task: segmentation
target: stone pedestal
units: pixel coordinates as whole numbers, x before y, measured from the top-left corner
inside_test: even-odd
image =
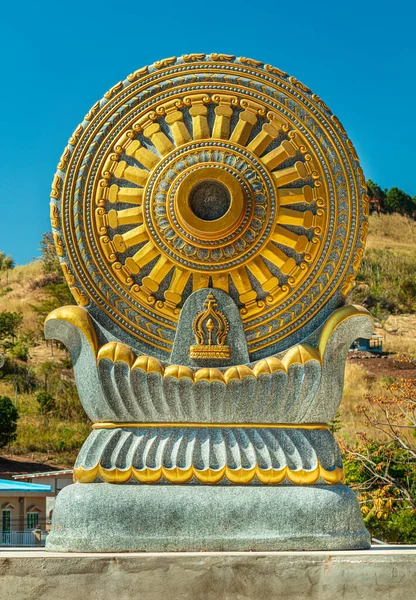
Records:
[[[0,553],[0,600],[55,600],[59,597],[63,600],[133,600],[291,600],[373,600],[377,598],[384,600],[414,600],[416,596],[414,585],[416,574],[416,547],[376,547],[368,551],[330,552],[283,552],[219,553],[205,552],[197,553],[65,554],[15,550]]]
[[[295,550],[312,550],[369,548],[371,539],[364,526],[356,497],[353,491],[344,485],[297,486],[231,485],[214,486],[182,485],[120,485],[100,483],[96,484],[76,484],[67,487],[59,494],[54,512],[54,527],[46,542],[48,551],[148,551],[152,552],[194,550],[218,551]]]

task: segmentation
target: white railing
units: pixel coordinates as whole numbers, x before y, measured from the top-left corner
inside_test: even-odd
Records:
[[[4,532],[0,532],[0,547],[41,547],[45,546],[45,541],[47,536],[47,532],[23,531],[16,531]]]

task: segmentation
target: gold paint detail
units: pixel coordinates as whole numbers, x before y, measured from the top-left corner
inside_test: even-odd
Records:
[[[312,94],[312,99],[322,108],[326,111],[330,113],[331,112],[329,108],[322,100],[318,95],[314,94]]]
[[[331,115],[331,121],[336,125],[339,130],[343,135],[347,135],[347,133],[342,125],[340,121],[335,115]]]
[[[146,66],[142,68],[135,71],[127,76],[127,79],[129,82],[133,82],[148,74],[148,67]]]
[[[97,355],[98,349],[98,341],[93,323],[91,318],[86,310],[79,306],[64,306],[56,309],[49,314],[45,320],[45,324],[50,321],[54,320],[68,322],[78,329],[84,336],[90,345],[95,357]]]
[[[81,124],[83,123],[79,124],[72,135],[69,139],[68,142],[68,144],[73,145],[75,145],[77,142],[83,130],[83,125]]]
[[[186,54],[182,56],[182,58],[184,61],[185,62],[193,62],[199,60],[201,60],[205,58],[206,54],[197,54],[193,53],[195,54]]]
[[[53,237],[55,245],[56,252],[58,256],[62,257],[65,253],[63,245],[62,239],[59,233],[55,232],[53,232]]]
[[[62,181],[61,177],[57,174],[55,174],[52,183],[50,197],[53,199],[59,199],[60,197],[62,185]]]
[[[274,75],[278,75],[280,77],[287,77],[288,75],[288,73],[269,64],[265,64],[264,66],[265,70]]]
[[[328,424],[322,423],[227,423],[209,422],[205,423],[199,422],[165,422],[167,423],[157,422],[97,422],[92,425],[92,429],[108,429],[127,428],[129,429],[136,428],[215,428],[223,429],[224,428],[240,428],[285,429],[314,430],[329,430]]]
[[[222,312],[217,309],[217,302],[213,294],[210,291],[204,303],[205,310],[197,313],[193,322],[193,331],[195,336],[196,344],[191,346],[189,354],[191,358],[204,359],[217,359],[230,358],[230,347],[225,344],[227,336],[229,332],[229,324],[228,320]]]
[[[236,58],[235,57],[234,55],[224,54],[212,53],[211,55],[211,59],[215,61],[222,61],[227,62],[232,61]]]
[[[326,347],[333,333],[337,327],[347,319],[358,316],[366,316],[373,319],[370,313],[363,307],[356,305],[347,305],[336,310],[328,319],[325,323],[320,335],[318,346],[318,350],[322,361],[325,353]]]
[[[263,64],[263,62],[259,61],[249,58],[244,57],[240,57],[239,60],[242,64],[246,64],[253,67],[261,67]]]
[[[50,216],[51,224],[53,228],[58,228],[60,224],[59,217],[59,213],[57,207],[54,203],[50,202]]]
[[[61,171],[65,171],[68,164],[68,162],[70,154],[70,150],[67,146],[64,151],[58,163],[57,168],[57,169]]]
[[[292,365],[297,364],[303,365],[310,361],[317,361],[322,367],[327,344],[336,328],[347,319],[357,316],[371,316],[367,310],[358,306],[350,305],[337,309],[326,322],[321,332],[317,349],[308,344],[300,344],[292,347],[279,359],[272,356],[249,365],[239,365],[222,369],[216,368],[200,368],[195,370],[179,365],[170,365],[164,366],[158,359],[147,356],[132,357],[130,348],[124,344],[113,342],[109,342],[101,347],[96,354],[97,362],[106,359],[114,363],[118,361],[126,362],[132,370],[138,368],[147,373],[156,372],[160,374],[162,378],[170,377],[179,378],[187,377],[196,384],[201,381],[210,382],[219,382],[227,385],[230,381],[247,377],[259,378],[263,375],[271,374],[276,371],[282,371],[287,372]],[[70,309],[77,307],[66,307]]]
[[[97,101],[86,115],[85,114],[84,120],[86,121],[90,121],[98,111],[100,107],[100,101]]]
[[[74,481],[80,483],[93,483],[98,477],[108,483],[120,484],[128,482],[132,478],[140,483],[149,484],[155,483],[163,479],[171,483],[185,483],[194,478],[204,484],[216,484],[225,479],[231,483],[238,484],[250,484],[255,478],[262,484],[276,485],[288,480],[295,485],[311,485],[317,482],[320,478],[330,485],[341,483],[344,478],[344,468],[336,467],[332,470],[325,470],[319,462],[317,466],[310,470],[293,470],[286,466],[279,470],[261,468],[257,465],[250,469],[231,469],[227,465],[217,470],[212,469],[200,470],[192,466],[187,469],[180,469],[176,467],[170,469],[163,467],[156,469],[147,468],[140,470],[130,467],[126,469],[106,469],[99,464],[89,470],[79,466],[74,469]]]
[[[112,98],[115,94],[123,88],[123,83],[124,82],[120,81],[111,88],[104,94],[104,98],[108,99]]]
[[[309,88],[301,82],[294,77],[290,75],[289,80],[294,86],[295,86],[299,88],[304,92],[311,92],[310,88]]]
[[[154,63],[154,67],[157,69],[161,69],[169,66],[175,63],[176,61],[176,57],[170,57],[161,60]]]

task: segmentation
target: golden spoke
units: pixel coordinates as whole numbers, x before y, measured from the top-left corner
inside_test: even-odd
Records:
[[[264,262],[261,257],[257,257],[246,265],[249,270],[259,282],[263,290],[268,293],[272,295],[277,290],[279,286],[279,282],[277,278],[272,274],[267,266]]]
[[[134,140],[127,146],[125,151],[128,156],[132,157],[142,164],[150,170],[157,165],[160,159],[158,156],[143,146],[138,140]]]
[[[230,138],[230,141],[244,145],[246,144],[250,135],[252,128],[256,124],[257,120],[257,110],[262,107],[258,104],[251,101],[245,101],[246,109],[239,114],[239,119],[234,129]],[[243,106],[243,100],[242,103]]]
[[[278,124],[270,122],[263,125],[262,129],[252,141],[248,144],[247,148],[256,155],[259,156],[263,153],[272,141],[274,139],[279,135],[280,128]]]
[[[207,96],[203,94],[197,94],[184,99],[184,104],[191,104],[191,108],[188,110],[192,118],[193,139],[196,140],[206,139],[210,137],[210,131],[207,117],[208,111],[208,107],[203,103],[207,98]]]
[[[144,266],[153,260],[159,254],[159,250],[149,241],[141,248],[136,253],[132,258],[127,258],[125,262],[126,267],[130,270],[131,273],[137,274],[140,270]]]
[[[285,208],[280,208],[278,218],[278,222],[281,224],[299,226],[308,229],[312,227],[314,223],[314,216],[311,211],[307,211],[303,212],[291,209]]]
[[[190,272],[181,269],[175,266],[175,268],[172,279],[168,289],[164,294],[165,300],[165,304],[168,308],[175,309],[177,305],[181,302],[182,298],[182,293],[191,274]]]
[[[234,99],[233,97],[229,96],[225,96],[221,95],[221,96],[214,97],[214,101],[219,101],[219,106],[215,108],[215,112],[216,116],[214,123],[212,134],[212,138],[221,139],[228,139],[230,131],[230,122],[233,112],[231,105]]]
[[[230,273],[233,282],[239,294],[240,301],[244,304],[250,304],[256,300],[257,294],[255,290],[253,290],[252,286],[246,271],[245,267],[242,267]]]
[[[272,236],[272,240],[294,249],[296,252],[300,253],[304,252],[307,246],[308,242],[308,238],[304,235],[298,235],[290,231],[285,228],[278,225],[275,230]]]
[[[302,202],[311,203],[313,200],[313,189],[308,185],[301,188],[282,188],[278,189],[279,203],[282,206],[289,205]]]
[[[142,201],[143,189],[141,188],[136,188],[120,187],[116,184],[110,185],[109,191],[108,198],[111,203],[126,203],[130,204],[141,205]]]
[[[108,222],[110,227],[114,229],[118,227],[123,225],[134,224],[143,222],[143,216],[141,207],[132,208],[121,210],[110,210],[108,213]]]
[[[195,291],[202,288],[208,287],[209,283],[209,275],[207,274],[194,272],[193,275],[192,283],[193,287],[193,291]]]
[[[128,248],[135,245],[147,240],[148,236],[144,224],[132,229],[128,232],[123,234],[116,234],[113,239],[113,241],[116,251],[120,252],[124,252]]]
[[[277,171],[272,172],[272,174],[278,187],[285,185],[296,180],[300,178],[303,179],[308,176],[308,172],[303,162],[297,161],[293,166]]]
[[[131,182],[139,185],[144,186],[149,176],[150,172],[146,170],[136,167],[132,167],[128,165],[125,161],[120,161],[117,166],[114,172],[114,176],[120,179],[125,179]]]
[[[158,151],[162,156],[174,149],[174,145],[166,135],[162,132],[159,124],[151,121],[147,116],[144,123],[141,123],[143,128],[143,135],[149,139]]]
[[[229,278],[227,273],[222,273],[214,274],[214,272],[211,276],[213,286],[218,289],[220,289],[228,293],[229,291]]]
[[[283,274],[288,274],[296,267],[296,263],[295,259],[289,257],[276,246],[270,242],[263,250],[262,255],[268,260],[277,266]]]
[[[183,113],[178,109],[176,104],[177,100],[175,100],[163,106],[166,111],[165,122],[170,126],[171,130],[176,146],[182,145],[188,142],[192,139],[186,126],[183,120]]]
[[[162,255],[153,267],[149,275],[143,278],[141,288],[143,288],[145,292],[154,293],[158,291],[160,284],[165,278],[168,274],[171,269],[172,269],[173,265],[166,257]]]
[[[272,150],[264,156],[261,157],[261,160],[266,167],[271,171],[278,166],[288,158],[296,156],[296,151],[293,145],[288,141],[284,140],[278,147]]]

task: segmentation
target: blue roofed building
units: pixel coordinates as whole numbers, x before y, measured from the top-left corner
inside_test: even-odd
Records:
[[[0,479],[0,546],[30,546],[43,545],[45,536],[47,519],[46,506],[47,498],[54,496],[51,485],[35,484],[23,481]]]

